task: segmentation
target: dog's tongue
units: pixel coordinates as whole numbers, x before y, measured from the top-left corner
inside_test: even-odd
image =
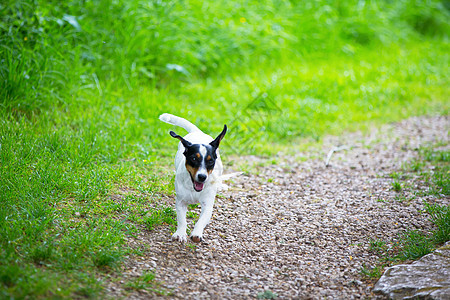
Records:
[[[194,184],[195,188],[197,191],[201,191],[203,189],[204,183],[200,183],[195,181]]]

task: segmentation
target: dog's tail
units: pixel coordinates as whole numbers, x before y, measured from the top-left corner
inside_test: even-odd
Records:
[[[189,133],[196,131],[200,131],[200,129],[190,122],[183,118],[172,115],[172,114],[165,113],[159,116],[160,120],[169,124],[170,124],[184,128]]]
[[[229,188],[229,186],[222,182],[228,180],[232,178],[240,175],[244,173],[242,172],[235,172],[233,173],[221,175],[220,180],[221,183],[218,190],[221,191],[227,191]]]
[[[242,172],[233,172],[235,173],[225,174],[221,175],[221,180],[225,181],[237,176],[241,175],[244,173]]]

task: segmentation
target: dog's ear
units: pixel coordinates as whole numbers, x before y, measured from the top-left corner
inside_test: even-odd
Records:
[[[228,126],[224,125],[224,128],[221,133],[217,136],[215,140],[214,140],[209,144],[215,149],[217,149],[218,148],[221,141],[225,135],[227,131],[227,127]]]
[[[191,143],[175,133],[176,132],[170,131],[170,135],[174,138],[177,138],[182,143],[185,148],[188,148],[192,146],[192,143]]]

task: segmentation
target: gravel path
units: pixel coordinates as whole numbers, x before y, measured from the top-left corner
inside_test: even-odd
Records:
[[[232,188],[217,199],[211,224],[205,229],[204,242],[192,247],[169,241],[170,233],[167,225],[152,231],[143,229],[137,237],[129,242],[132,247],[145,247],[144,255],[129,258],[123,275],[127,277],[140,276],[144,270],[153,270],[160,285],[158,289],[172,291],[170,298],[207,299],[239,299],[254,298],[266,290],[266,296],[277,294],[279,299],[302,298],[363,298],[372,297],[371,290],[374,283],[365,281],[360,271],[363,265],[373,266],[379,258],[369,251],[369,239],[394,240],[402,230],[415,228],[428,229],[430,224],[426,216],[420,214],[423,199],[449,204],[449,198],[438,199],[428,196],[411,200],[398,201],[398,192],[392,190],[392,179],[388,176],[391,172],[400,170],[403,163],[417,156],[417,147],[439,142],[448,149],[450,117],[424,117],[410,119],[372,131],[369,135],[354,133],[339,137],[329,137],[325,139],[322,149],[311,150],[308,154],[302,153],[278,158],[279,163],[271,165],[265,160],[256,157],[244,158],[262,166],[252,168],[251,174],[241,176],[231,183]],[[154,292],[146,291],[125,292],[117,281],[109,285],[109,295],[137,299],[162,296]],[[347,149],[335,152],[328,167],[324,163],[329,150],[338,145],[346,145]]]

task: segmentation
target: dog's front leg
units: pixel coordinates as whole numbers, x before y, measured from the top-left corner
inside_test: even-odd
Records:
[[[183,201],[177,199],[176,203],[177,223],[177,228],[176,232],[172,235],[172,240],[177,240],[181,242],[186,242],[187,240],[187,236],[186,232],[187,228],[186,216],[187,210],[187,204]]]
[[[214,197],[213,200],[207,201],[201,203],[202,207],[201,208],[201,213],[199,219],[195,225],[195,226],[192,232],[191,237],[192,241],[199,243],[202,239],[203,231],[207,224],[209,223],[212,216],[213,207],[214,203]]]

